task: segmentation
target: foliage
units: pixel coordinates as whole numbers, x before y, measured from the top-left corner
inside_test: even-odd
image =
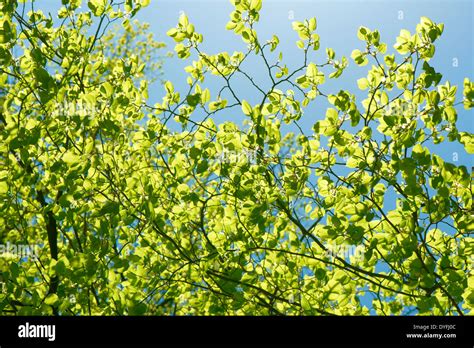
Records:
[[[361,27],[357,34],[363,45],[350,56],[357,66],[373,65],[357,84],[367,97],[359,103],[351,91],[322,92],[325,80],[340,78],[351,62],[328,48],[324,62],[311,61],[315,51],[321,50],[316,18],[293,23],[302,64],[292,71],[284,63],[277,35],[267,40],[256,34],[255,25],[260,19],[261,0],[233,0],[234,10],[227,25],[246,45],[244,52],[209,54],[200,50],[203,39],[184,14],[168,33],[176,42],[175,51],[179,58],[190,62],[186,68],[188,91],[180,93],[169,80],[163,85],[165,95],[159,104],[148,105],[149,74],[143,73],[154,64],[152,49],[163,46],[148,36],[128,48],[118,37],[118,51],[111,53],[117,41],[105,30],[114,20],[122,23],[130,40],[148,29],[132,29],[129,18],[150,1],[126,0],[122,6],[113,1],[89,0],[86,9],[78,7],[86,1],[65,0],[59,12],[60,26],[39,10],[8,0],[0,4],[0,87],[3,93],[0,122],[0,242],[41,246],[39,260],[0,259],[1,276],[7,290],[0,298],[1,314],[62,314],[137,315],[146,314],[331,315],[402,314],[468,314],[474,309],[473,255],[472,180],[466,167],[450,163],[434,152],[446,141],[462,143],[469,154],[474,152],[473,134],[456,129],[459,104],[468,109],[474,106],[474,84],[466,77],[462,101],[456,102],[457,89],[429,64],[444,26],[423,17],[413,34],[403,29],[394,46],[398,54],[390,54],[378,31]],[[268,86],[257,84],[244,67],[250,55],[257,56],[268,76]],[[252,105],[234,86],[237,78],[245,78],[260,100]],[[320,102],[330,103],[324,118],[304,114],[310,105]],[[223,82],[221,91],[213,95],[205,83],[213,74]],[[219,122],[219,115],[245,115],[246,123]],[[309,133],[298,126],[302,117],[318,119]],[[285,125],[295,126],[300,132],[284,132]],[[370,309],[360,301],[365,294],[371,301]],[[343,252],[350,249],[358,251],[349,256]]]

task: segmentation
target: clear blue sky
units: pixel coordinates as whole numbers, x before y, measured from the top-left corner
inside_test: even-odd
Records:
[[[273,34],[278,34],[281,43],[279,48],[284,54],[284,61],[290,67],[299,66],[302,60],[301,52],[296,47],[295,42],[298,38],[291,26],[292,21],[316,17],[318,22],[318,33],[321,39],[321,49],[309,58],[318,63],[324,62],[326,46],[335,49],[337,58],[343,55],[349,58],[354,48],[365,49],[356,34],[361,25],[380,31],[382,41],[387,43],[389,50],[394,52],[393,45],[401,29],[407,29],[413,32],[421,16],[426,16],[438,23],[445,23],[444,35],[436,42],[436,55],[429,63],[444,75],[441,84],[448,80],[454,85],[458,85],[458,97],[462,99],[462,85],[464,77],[474,78],[473,67],[474,47],[473,43],[474,23],[474,11],[473,0],[415,0],[409,1],[341,0],[265,0],[257,30],[262,39],[271,38]],[[151,24],[151,29],[158,39],[166,42],[171,51],[175,44],[163,34],[176,24],[181,11],[185,12],[198,31],[204,35],[203,51],[214,54],[223,51],[245,50],[245,44],[233,32],[224,30],[233,6],[227,0],[152,0],[151,5],[136,17]],[[371,64],[362,68],[355,65],[350,58],[350,64],[340,79],[328,80],[320,89],[326,94],[335,93],[342,89],[347,89],[355,93],[359,102],[366,98],[366,92],[358,91],[356,80],[365,76]],[[462,145],[445,141],[440,145],[430,146],[432,151],[450,162],[470,168],[474,165],[473,156],[466,153]],[[186,74],[183,69],[192,61],[184,61],[175,58],[165,61],[164,78],[172,81],[182,91],[186,90]],[[310,107],[299,122],[306,134],[310,134],[315,121],[324,117],[325,111],[328,105],[322,98]],[[261,61],[258,57],[252,57],[244,67],[249,74],[253,76],[258,83],[265,85],[269,82]],[[474,132],[474,114],[459,106],[458,127],[461,131]],[[246,82],[237,80],[237,91],[244,99],[257,102],[255,90]],[[236,108],[234,113],[219,114],[217,121],[231,120],[238,123],[243,119]],[[159,86],[154,86],[150,94],[153,100],[160,101],[164,90]],[[216,84],[217,79],[209,79],[205,86],[210,88],[211,93],[219,91],[222,81]],[[391,209],[395,206],[395,200],[386,203],[386,208]]]
[[[474,46],[473,42],[474,24],[474,2],[470,0],[264,0],[261,18],[257,28],[260,36],[266,39],[277,33],[281,42],[279,49],[284,52],[284,61],[291,68],[299,65],[302,58],[295,46],[297,36],[291,28],[291,21],[314,17],[319,21],[317,31],[321,38],[321,50],[309,58],[320,63],[324,61],[326,46],[335,49],[337,58],[344,54],[348,58],[354,48],[363,49],[363,43],[356,38],[357,29],[362,25],[380,31],[382,41],[387,43],[390,51],[401,28],[405,28],[413,32],[421,16],[426,16],[437,22],[445,23],[445,29],[442,36],[436,43],[437,48],[435,57],[430,63],[435,69],[443,74],[442,84],[447,80],[459,87],[458,94],[461,98],[463,77],[474,78],[473,69]],[[245,45],[233,32],[224,30],[233,7],[228,0],[151,0],[151,4],[134,18],[149,22],[157,40],[167,42],[169,51],[173,49],[174,43],[165,34],[168,29],[175,26],[181,11],[185,12],[195,26],[197,31],[203,34],[205,39],[202,50],[208,53],[217,53],[223,51],[245,50]],[[362,92],[357,92],[356,80],[364,76],[371,64],[363,68],[358,67],[349,59],[351,63],[340,79],[328,80],[320,89],[328,94],[344,89],[356,92],[359,102],[366,97]],[[191,60],[181,61],[177,57],[165,60],[164,71],[164,78],[172,81],[179,89],[186,90],[186,74],[183,69]],[[454,152],[458,152],[458,164],[464,164],[469,168],[474,165],[473,156],[469,156],[464,150],[462,145],[445,142],[431,149],[447,160],[452,161]],[[323,118],[327,105],[322,99],[310,107],[299,123],[309,133],[314,121]],[[244,67],[258,82],[264,85],[268,83],[265,72],[257,58],[252,58]],[[474,113],[459,107],[458,128],[463,131],[474,132]],[[256,101],[256,95],[245,81],[237,81],[236,85],[239,93],[247,100]],[[35,7],[46,12],[56,10],[60,5],[60,0],[37,0]],[[163,88],[155,84],[150,92],[152,101],[159,101],[163,94]],[[237,122],[243,119],[242,115],[236,114],[219,115],[219,121],[230,120]],[[214,79],[208,79],[206,86],[216,93],[221,85]],[[453,64],[456,59],[457,65]]]
[[[319,22],[317,31],[321,38],[321,50],[311,57],[317,62],[323,62],[326,47],[332,47],[338,56],[344,55],[348,58],[354,48],[363,49],[363,43],[356,38],[357,29],[362,25],[379,30],[383,41],[393,50],[392,46],[401,29],[405,28],[413,32],[421,16],[426,16],[437,22],[444,22],[445,31],[437,43],[436,57],[429,63],[443,74],[442,84],[447,78],[452,84],[462,86],[464,77],[473,78],[473,65],[474,47],[473,43],[474,23],[473,1],[467,0],[394,1],[354,0],[264,0],[261,18],[257,30],[262,38],[270,38],[274,33],[280,37],[281,49],[284,53],[284,60],[290,66],[298,66],[302,59],[295,45],[297,37],[291,28],[291,22],[315,16]],[[223,51],[245,50],[245,44],[231,32],[224,29],[233,6],[226,0],[152,0],[150,6],[136,17],[152,24],[151,28],[158,39],[167,42],[170,50],[174,47],[173,42],[164,36],[165,32],[176,24],[180,11],[184,11],[195,25],[197,31],[203,34],[205,39],[202,49],[209,53],[217,53]],[[342,77],[336,80],[329,80],[321,89],[326,93],[336,93],[341,89],[357,90],[356,80],[365,76],[366,71],[371,65],[361,69],[352,62]],[[165,63],[165,77],[184,89],[186,76],[182,68],[190,63],[174,58]],[[452,159],[453,152],[459,152],[459,162],[468,166],[474,165],[472,157],[467,155],[462,146],[446,142],[432,150],[448,159]],[[321,102],[302,118],[301,125],[309,131],[316,120],[323,117],[327,105]],[[245,66],[248,72],[262,83],[266,84],[265,73],[260,61],[252,60]],[[460,108],[459,129],[474,132],[474,115]],[[255,93],[243,82],[239,91],[246,99],[255,100]],[[163,92],[158,88],[151,93],[152,98],[158,100]],[[224,117],[238,122],[240,115],[229,115]],[[212,91],[218,88],[212,81],[207,85]],[[360,92],[356,94],[361,101],[365,96]],[[455,67],[454,60],[458,63]]]

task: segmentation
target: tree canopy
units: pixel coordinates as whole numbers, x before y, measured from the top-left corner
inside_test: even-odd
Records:
[[[459,91],[429,64],[444,27],[423,16],[413,31],[401,30],[391,55],[379,32],[362,26],[356,33],[362,44],[347,58],[338,56],[332,48],[321,48],[316,18],[293,22],[296,44],[293,54],[301,56],[301,65],[293,70],[286,65],[277,36],[261,37],[255,28],[260,18],[262,0],[234,0],[227,28],[245,43],[246,50],[230,53],[209,54],[202,50],[203,37],[184,13],[166,34],[174,39],[176,57],[189,63],[182,75],[189,88],[185,92],[176,90],[176,81],[162,81],[163,97],[159,103],[151,103],[147,92],[161,66],[160,49],[164,45],[153,38],[147,25],[132,19],[150,0],[63,0],[56,19],[40,10],[34,1],[5,0],[0,5],[0,244],[37,245],[38,258],[0,254],[0,280],[6,290],[0,294],[0,313],[22,315],[329,315],[472,314],[474,306],[472,178],[469,170],[435,153],[446,141],[462,143],[468,155],[474,153],[474,135],[456,127],[458,111],[474,107],[474,84],[468,76]],[[349,63],[363,67],[371,63],[371,69],[363,68],[357,86],[367,97],[358,101],[353,90],[326,91],[325,80],[342,78]],[[267,85],[258,84],[243,64],[252,55],[267,74]],[[260,101],[253,105],[235,85],[237,78],[246,80]],[[324,115],[311,115],[307,108],[317,103],[330,103]],[[221,91],[212,91],[205,85],[212,75],[223,83]],[[220,121],[219,115],[241,115],[245,122]],[[297,121],[310,117],[315,119],[312,129],[303,129]],[[326,50],[323,61],[314,60],[314,51]],[[110,31],[114,21],[122,30]],[[298,131],[284,131],[289,125]]]

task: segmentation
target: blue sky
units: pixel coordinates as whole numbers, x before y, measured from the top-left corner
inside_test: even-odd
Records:
[[[344,56],[349,57],[353,49],[363,49],[363,43],[356,38],[357,29],[362,25],[380,31],[382,40],[387,43],[390,51],[401,29],[407,29],[413,32],[421,16],[426,16],[437,22],[445,23],[445,30],[442,37],[438,40],[436,54],[430,63],[435,69],[443,74],[442,84],[448,79],[452,85],[459,85],[458,93],[461,97],[463,77],[473,78],[473,65],[474,47],[473,43],[474,21],[473,1],[467,0],[394,1],[358,0],[265,0],[263,6],[261,20],[256,29],[262,39],[270,39],[274,33],[278,35],[281,43],[279,48],[284,54],[284,61],[290,68],[298,66],[302,60],[302,56],[295,45],[298,36],[291,28],[292,21],[316,17],[318,22],[318,33],[321,39],[321,50],[309,57],[316,62],[323,62],[325,58],[325,47],[332,47],[336,52],[336,57]],[[163,34],[176,24],[181,11],[185,12],[198,31],[204,35],[203,51],[214,54],[223,51],[245,50],[245,45],[233,32],[224,30],[233,6],[226,0],[152,0],[150,6],[136,17],[149,23],[157,39],[167,42],[171,51],[175,44]],[[371,64],[363,68],[357,67],[350,59],[351,63],[340,79],[328,80],[320,89],[325,93],[336,93],[343,88],[355,92],[360,102],[367,96],[357,90],[356,80],[364,77]],[[474,165],[473,156],[468,155],[461,144],[445,142],[431,149],[436,153],[449,161],[458,158],[457,164],[465,165],[469,168]],[[184,92],[186,88],[184,67],[190,64],[190,60],[184,61],[175,58],[165,61],[164,78],[170,80]],[[309,107],[300,122],[301,127],[309,133],[315,121],[324,117],[327,103],[322,100]],[[261,84],[267,84],[266,72],[256,57],[243,67]],[[463,131],[474,132],[474,121],[472,112],[459,107],[458,128]],[[236,80],[237,90],[244,99],[256,102],[256,94],[245,81]],[[236,112],[233,114],[220,115],[218,121],[231,120],[238,123],[244,118]],[[159,101],[164,91],[158,86],[154,86],[150,94],[153,101]],[[216,79],[210,79],[205,86],[216,93],[219,88]]]
[[[356,94],[360,103],[366,96],[365,92],[358,91],[356,82],[358,78],[364,77],[371,64],[363,68],[356,66],[349,57],[353,49],[364,49],[363,44],[356,36],[357,30],[361,25],[381,31],[381,41],[387,43],[390,51],[401,29],[407,29],[413,32],[421,16],[426,16],[437,22],[445,23],[444,33],[436,43],[436,54],[430,63],[439,72],[443,74],[442,84],[448,79],[452,85],[458,85],[458,96],[462,95],[462,84],[464,77],[473,78],[473,68],[474,46],[473,42],[474,24],[474,1],[467,0],[264,0],[260,23],[256,27],[261,39],[269,39],[276,33],[281,41],[278,51],[283,51],[284,61],[290,68],[299,66],[302,61],[302,56],[295,44],[298,37],[291,27],[292,21],[316,17],[318,22],[317,32],[321,39],[321,49],[309,58],[316,63],[324,63],[326,47],[334,48],[337,59],[343,55],[349,58],[350,64],[340,79],[328,80],[320,89],[327,94],[335,93],[344,88]],[[198,31],[204,35],[203,51],[213,54],[221,52],[245,51],[245,44],[232,32],[224,29],[233,7],[228,0],[151,0],[151,4],[134,18],[150,23],[150,28],[157,40],[167,42],[169,51],[173,50],[174,42],[164,34],[169,29],[175,26],[181,12],[185,12]],[[182,61],[175,57],[165,60],[163,78],[172,81],[179,90],[186,91],[186,74],[183,68],[190,64],[191,60]],[[458,153],[458,164],[464,164],[469,168],[474,165],[473,156],[469,156],[464,150],[462,145],[445,142],[431,149],[447,160],[452,161],[454,152]],[[302,128],[309,133],[315,121],[324,117],[328,104],[321,99],[310,107],[300,121]],[[251,57],[243,67],[260,84],[265,85],[269,83],[266,73],[257,57]],[[467,111],[459,106],[458,127],[461,131],[474,132],[474,116],[472,111]],[[242,99],[257,102],[256,94],[245,81],[237,79],[235,86]],[[46,12],[53,11],[61,5],[59,0],[36,0],[36,7]],[[159,102],[165,91],[158,83],[151,87],[150,96],[152,102]],[[215,95],[220,88],[222,82],[215,78],[210,78],[205,84]],[[236,110],[234,114],[219,115],[219,121],[229,120],[239,123],[244,119]]]
[[[270,39],[274,33],[279,36],[281,43],[277,51],[281,50],[284,55],[283,61],[291,68],[301,65],[302,55],[295,44],[298,37],[291,27],[293,21],[316,17],[318,22],[317,32],[321,39],[321,49],[310,56],[310,60],[321,64],[325,59],[325,48],[330,47],[335,50],[337,59],[343,56],[350,57],[352,50],[357,48],[364,49],[364,43],[357,38],[357,30],[361,25],[381,31],[381,41],[388,43],[389,53],[395,53],[393,45],[401,29],[407,29],[413,33],[421,16],[426,16],[438,23],[445,23],[444,35],[436,42],[436,55],[429,63],[444,75],[441,84],[448,80],[454,85],[458,85],[459,101],[462,97],[462,84],[465,77],[473,78],[473,65],[474,47],[473,43],[474,23],[473,1],[468,0],[392,1],[360,0],[265,0],[257,30],[262,40]],[[175,43],[164,34],[169,28],[174,27],[181,12],[186,13],[198,32],[204,34],[204,41],[201,50],[214,55],[224,50],[230,53],[236,50],[245,51],[245,44],[233,32],[224,30],[233,6],[226,0],[152,0],[150,6],[136,17],[149,23],[157,39],[167,42],[169,51],[173,49]],[[344,88],[356,94],[359,103],[368,96],[366,92],[358,91],[356,80],[365,76],[372,63],[365,67],[359,67],[349,58],[349,66],[339,79],[327,79],[321,90],[327,94],[335,93]],[[450,162],[470,168],[474,165],[473,156],[467,154],[461,144],[446,141],[439,145],[430,146],[432,151]],[[184,67],[190,64],[191,60],[181,61],[175,57],[164,62],[164,78],[172,81],[183,92],[187,89]],[[309,107],[300,121],[300,125],[307,134],[311,134],[311,128],[317,120],[323,118],[328,104],[322,97]],[[265,85],[269,83],[262,61],[257,57],[251,57],[244,68],[259,84]],[[458,128],[462,131],[474,132],[474,114],[458,106]],[[245,81],[237,79],[235,84],[239,97],[257,103],[255,90]],[[244,119],[237,107],[233,112],[218,115],[217,122],[229,120],[239,123]],[[217,78],[211,78],[204,84],[215,94],[220,88],[222,82]],[[150,95],[154,101],[159,101],[163,94],[163,88],[156,84],[152,89]],[[393,208],[396,203],[387,201],[387,207]]]

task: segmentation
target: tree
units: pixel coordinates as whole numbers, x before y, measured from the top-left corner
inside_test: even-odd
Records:
[[[358,65],[374,64],[358,82],[359,89],[367,90],[367,98],[360,103],[351,91],[323,92],[325,79],[339,79],[350,62],[328,48],[324,62],[312,61],[313,52],[320,49],[316,18],[293,23],[302,64],[291,71],[278,53],[279,37],[261,38],[255,30],[262,4],[260,0],[233,0],[234,9],[227,26],[248,46],[243,52],[208,54],[200,49],[203,39],[184,14],[167,34],[175,40],[177,58],[190,61],[186,69],[187,92],[177,91],[171,81],[164,82],[164,100],[152,106],[148,101],[149,76],[143,70],[153,62],[152,55],[134,53],[135,48],[162,47],[151,38],[111,56],[106,53],[113,39],[104,35],[109,22],[122,21],[129,38],[134,36],[129,19],[149,1],[128,0],[122,5],[106,0],[88,0],[88,11],[78,11],[81,0],[67,1],[58,13],[63,21],[59,27],[39,11],[26,12],[11,0],[2,5],[0,52],[3,99],[0,133],[0,211],[1,241],[40,246],[39,257],[1,263],[7,293],[0,300],[1,314],[160,314],[335,315],[370,314],[472,314],[474,299],[472,269],[473,246],[472,180],[466,167],[450,163],[435,153],[443,141],[460,142],[471,155],[474,151],[474,135],[457,129],[456,120],[460,103],[467,109],[474,106],[474,83],[465,78],[462,101],[456,102],[456,89],[429,63],[435,52],[434,43],[443,32],[443,26],[423,17],[413,33],[403,29],[394,46],[398,54],[388,54],[378,31],[361,27],[357,34],[364,47],[353,51],[351,58]],[[298,124],[309,104],[328,101],[331,105],[311,130],[303,130]],[[257,56],[268,75],[268,85],[259,85],[242,66],[251,54]],[[237,78],[246,78],[260,99],[254,106],[234,86]],[[219,114],[244,114],[245,123],[219,122]],[[219,92],[205,88],[210,74],[223,81]],[[364,293],[373,298],[369,307],[360,302]],[[284,132],[285,125],[294,125],[299,132]],[[394,210],[386,206],[398,194]],[[89,35],[93,23],[99,23],[94,34]]]

